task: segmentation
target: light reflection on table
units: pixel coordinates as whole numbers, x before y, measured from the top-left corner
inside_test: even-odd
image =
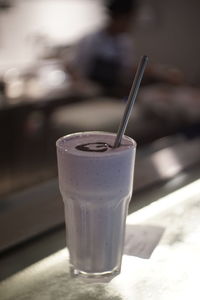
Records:
[[[0,284],[0,298],[4,300],[19,299],[38,299],[42,300],[51,299],[69,299],[78,300],[91,299],[118,300],[122,299],[139,300],[169,300],[200,299],[200,289],[199,285],[200,269],[200,238],[199,240],[200,228],[199,218],[200,212],[200,179],[175,192],[162,198],[137,212],[130,215],[127,220],[127,224],[132,225],[161,226],[165,228],[165,231],[160,242],[155,249],[150,259],[143,259],[132,256],[124,255],[121,274],[115,278],[108,284],[87,284],[79,280],[70,278],[68,260],[68,251],[64,249],[50,256],[9,278]]]

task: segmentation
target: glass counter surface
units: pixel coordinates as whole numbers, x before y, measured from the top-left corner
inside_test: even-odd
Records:
[[[49,299],[82,300],[86,299],[123,300],[157,300],[200,299],[200,287],[199,283],[200,273],[200,224],[199,220],[200,210],[200,180],[196,180],[180,189],[159,199],[147,206],[129,215],[127,219],[127,224],[129,234],[126,238],[125,249],[126,254],[128,250],[129,255],[124,255],[123,258],[121,274],[116,277],[109,283],[88,283],[77,279],[71,278],[69,274],[68,253],[67,249],[63,249],[52,255],[38,262],[8,278],[0,283],[0,299],[5,300],[17,299],[18,300],[27,299],[31,300],[36,299],[44,300]],[[159,239],[155,239],[156,232],[159,233]],[[149,252],[150,255],[139,255]],[[155,246],[152,250],[152,242]]]

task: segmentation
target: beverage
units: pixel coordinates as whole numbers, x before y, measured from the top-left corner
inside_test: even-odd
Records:
[[[125,231],[125,223],[128,209],[128,205],[132,194],[133,174],[136,148],[136,144],[130,137],[123,137],[120,147],[113,148],[116,135],[110,133],[93,131],[73,134],[60,138],[57,142],[57,150],[59,181],[60,190],[63,198],[65,209],[65,215],[67,234],[67,244],[69,249],[72,274],[75,275],[88,278],[102,278],[117,275],[120,271]]]

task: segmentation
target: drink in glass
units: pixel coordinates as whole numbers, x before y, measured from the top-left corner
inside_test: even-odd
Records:
[[[67,245],[69,249],[71,273],[75,276],[100,280],[111,279],[120,272],[124,241],[126,219],[129,202],[131,198],[133,181],[134,165],[136,149],[136,144],[134,140],[126,136],[123,137],[119,147],[113,148],[116,135],[111,133],[93,131],[71,134],[61,137],[57,142],[57,151],[59,182],[60,189],[64,203],[67,238]]]

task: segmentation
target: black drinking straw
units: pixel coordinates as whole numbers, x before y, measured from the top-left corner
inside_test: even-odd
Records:
[[[117,134],[114,145],[114,148],[119,147],[121,143],[122,138],[124,134],[130,117],[133,105],[134,105],[139,89],[141,81],[143,77],[144,72],[148,61],[148,57],[145,55],[143,56],[142,56],[137,69],[129,95],[127,103],[122,120],[121,120]]]

